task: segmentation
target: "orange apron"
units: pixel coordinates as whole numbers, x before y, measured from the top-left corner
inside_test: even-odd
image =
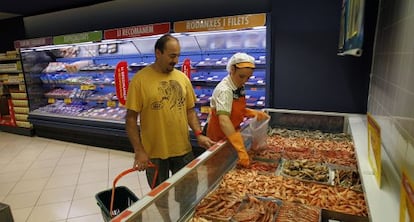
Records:
[[[230,119],[235,129],[238,130],[240,129],[240,125],[242,122],[245,116],[246,110],[246,101],[245,96],[241,96],[241,97],[233,99],[232,107],[230,117]],[[207,127],[207,136],[214,141],[218,141],[222,139],[225,139],[226,137],[223,131],[221,130],[219,122],[218,116],[215,109],[212,109],[211,112],[210,118]]]

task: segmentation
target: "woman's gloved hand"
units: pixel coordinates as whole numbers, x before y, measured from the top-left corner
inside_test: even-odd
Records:
[[[250,159],[247,153],[246,149],[244,145],[244,141],[242,136],[240,132],[237,131],[229,136],[228,135],[228,139],[233,146],[236,150],[238,154],[239,160],[239,164],[244,167],[248,167],[250,164]]]
[[[271,118],[270,117],[268,114],[262,111],[255,110],[247,108],[246,109],[246,116],[247,116],[251,118],[257,117],[257,121],[261,121],[267,119]]]

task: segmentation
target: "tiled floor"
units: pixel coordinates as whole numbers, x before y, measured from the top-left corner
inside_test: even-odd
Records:
[[[94,196],[99,192],[111,188],[113,180],[118,174],[132,166],[133,154],[126,152],[59,141],[38,137],[30,137],[0,132],[0,202],[10,205],[15,222],[99,222],[104,221],[101,211]],[[133,172],[120,179],[117,185],[124,185],[134,192],[139,198],[150,191],[144,172]]]

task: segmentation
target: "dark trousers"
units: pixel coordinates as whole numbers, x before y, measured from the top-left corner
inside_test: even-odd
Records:
[[[184,215],[189,208],[188,204],[189,206],[196,198],[196,194],[197,190],[198,180],[196,172],[192,172],[182,180],[178,182],[175,186],[175,200],[180,203],[180,216],[184,216]],[[152,163],[158,166],[158,175],[156,179],[155,187],[162,183],[164,181],[168,179],[170,174],[174,174],[184,167],[195,158],[192,152],[190,152],[182,156],[175,157],[171,157],[167,159],[162,159],[156,158],[150,159]],[[166,221],[171,221],[169,213],[168,199],[168,195],[163,196],[155,202],[158,209],[165,222]],[[153,179],[155,175],[155,168],[148,168],[146,171],[147,181],[150,186],[152,186]]]

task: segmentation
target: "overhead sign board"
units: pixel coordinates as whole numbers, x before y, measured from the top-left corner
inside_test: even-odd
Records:
[[[53,37],[43,37],[41,38],[28,39],[22,40],[18,40],[14,41],[14,45],[15,49],[22,48],[27,48],[41,46],[49,45],[53,44]]]
[[[174,22],[174,32],[193,32],[206,31],[221,30],[242,29],[251,28],[260,26],[264,26],[266,23],[266,16],[265,12],[260,14],[251,14],[230,16],[201,19],[189,20],[184,21]]]
[[[128,38],[139,37],[155,35],[161,34],[165,34],[170,32],[170,23],[168,22],[166,23],[161,23],[146,25],[134,26],[121,28],[105,30],[104,33],[104,38],[107,39],[119,39]]]
[[[74,34],[55,36],[53,38],[53,43],[57,45],[58,44],[69,44],[87,42],[92,42],[101,41],[102,39],[102,31],[95,31],[91,32],[87,32]]]

